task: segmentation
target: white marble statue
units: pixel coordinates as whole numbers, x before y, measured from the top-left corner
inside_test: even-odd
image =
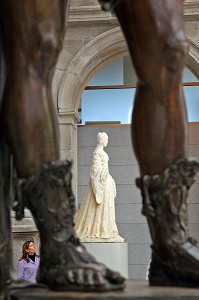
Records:
[[[92,161],[90,169],[90,178],[88,186],[84,196],[79,210],[75,219],[75,229],[78,237],[80,238],[81,242],[124,242],[124,240],[119,234],[115,220],[115,206],[116,188],[115,181],[109,173],[109,169],[108,164],[109,158],[107,154],[104,150],[108,143],[108,135],[104,132],[99,132],[97,135],[97,145],[92,157]]]

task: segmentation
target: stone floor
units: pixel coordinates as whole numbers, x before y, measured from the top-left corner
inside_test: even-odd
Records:
[[[53,299],[60,300],[65,300],[63,299],[70,300],[78,299],[99,300],[101,299],[106,300],[113,299],[117,299],[148,300],[157,299],[165,300],[169,300],[174,299],[179,300],[183,299],[194,300],[199,300],[199,289],[187,288],[181,288],[171,287],[173,288],[165,287],[149,287],[147,281],[141,281],[127,280],[126,283],[126,289],[122,292],[97,293],[68,292],[59,292],[47,291],[43,292],[36,290],[15,293],[15,294],[11,296],[11,300],[44,300],[48,299],[55,300]]]

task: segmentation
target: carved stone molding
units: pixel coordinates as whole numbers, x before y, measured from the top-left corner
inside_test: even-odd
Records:
[[[87,5],[81,6],[75,5],[71,5],[70,10],[69,18],[68,22],[72,25],[78,24],[79,25],[82,23],[97,23],[102,21],[105,22],[113,24],[113,23],[117,24],[118,22],[116,17],[110,12],[108,12],[102,11],[101,6],[96,4],[97,5]],[[184,16],[186,21],[189,20],[198,20],[199,18],[199,1],[197,0],[187,0],[185,1],[184,2]]]
[[[184,17],[185,21],[192,21],[199,20],[199,1],[197,0],[186,0],[188,1],[184,1]]]
[[[59,110],[70,110],[75,108],[77,110],[79,103],[80,96],[84,89],[87,82],[95,72],[96,68],[100,68],[108,59],[119,56],[124,55],[128,53],[127,46],[120,28],[119,26],[108,31],[103,33],[95,38],[84,46],[80,50],[73,58],[69,64],[67,68],[67,72],[64,73],[60,86],[58,99],[58,104]]]
[[[68,21],[70,25],[73,25],[79,23],[79,22],[84,23],[88,23],[97,24],[102,21],[102,22],[111,23],[118,23],[118,22],[115,16],[110,12],[103,12],[100,5],[96,5],[94,6],[80,6],[82,7],[76,6],[71,6],[69,15],[69,19]]]
[[[198,45],[192,41],[191,37],[187,34],[187,38],[189,42],[189,55],[187,57],[187,64],[191,69],[194,73],[197,78],[199,77],[199,52]]]
[[[103,11],[102,10],[100,5],[94,5],[76,6],[71,5],[70,10],[69,17],[69,21],[68,19],[69,24],[74,25],[80,23],[86,23],[99,24],[100,21],[113,24],[113,23],[117,24],[118,22],[116,18],[111,12],[107,12]],[[184,1],[184,15],[185,21],[190,20],[188,21],[198,20],[199,18],[199,1],[197,0],[188,0]]]

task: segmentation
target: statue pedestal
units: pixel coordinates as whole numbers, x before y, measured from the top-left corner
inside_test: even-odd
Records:
[[[128,244],[126,243],[83,243],[88,252],[96,258],[98,262],[102,262],[103,263],[109,268],[115,271],[118,271],[123,277],[127,279],[128,277]]]
[[[126,280],[126,287],[124,291],[119,291],[103,293],[92,292],[59,292],[47,290],[42,291],[33,289],[21,291],[17,291],[10,296],[10,300],[73,300],[101,300],[99,299],[106,300],[141,300],[158,300],[162,299],[167,300],[194,300],[199,299],[199,289],[195,288],[167,287],[153,287],[149,286],[147,281],[132,281]]]

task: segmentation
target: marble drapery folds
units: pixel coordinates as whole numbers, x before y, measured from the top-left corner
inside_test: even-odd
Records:
[[[104,150],[108,143],[108,137],[106,133],[98,133],[97,138],[97,144],[96,148],[93,153],[91,165],[90,170],[90,179],[85,193],[79,210],[76,217],[75,222],[75,229],[78,236],[82,242],[123,242],[124,240],[119,234],[116,223],[115,218],[115,208],[116,186],[115,182],[109,172],[109,168],[108,164],[109,158],[107,154]]]

